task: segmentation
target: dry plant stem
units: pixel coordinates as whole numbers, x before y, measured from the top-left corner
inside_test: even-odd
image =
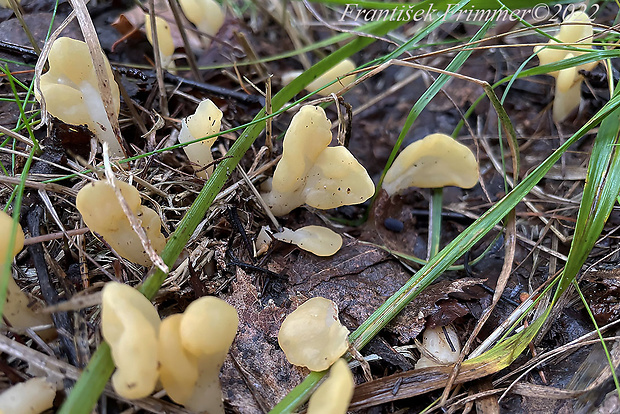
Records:
[[[75,380],[81,375],[81,371],[72,365],[37,351],[16,341],[10,339],[3,335],[0,335],[0,351],[19,359],[27,362],[45,371],[51,378],[62,379],[66,377]],[[147,398],[136,400],[127,400],[117,395],[110,386],[106,386],[104,393],[113,398],[127,403],[150,412],[160,412],[184,414],[191,414],[191,412],[177,406],[155,398]]]
[[[0,126],[0,132],[29,146],[34,146],[32,140],[1,125]]]
[[[505,256],[503,266],[497,281],[491,305],[486,308],[464,346],[457,362],[448,380],[440,401],[440,406],[444,406],[447,400],[454,381],[459,372],[461,364],[468,353],[474,341],[501,298],[512,270],[516,249],[516,216],[514,208],[507,217],[507,221],[505,241]]]
[[[20,7],[16,0],[9,0],[10,6],[23,29],[27,36],[32,46],[34,51],[37,55],[41,55],[41,50],[36,41],[33,35],[25,21]]]
[[[150,20],[151,32],[151,36],[153,44],[153,49],[155,64],[156,75],[159,91],[159,101],[161,114],[165,117],[169,116],[166,92],[164,80],[163,70],[161,62],[161,56],[157,34],[157,26],[155,16],[155,4],[154,0],[149,0],[149,11],[148,15]]]
[[[241,172],[244,180],[250,189],[261,206],[263,210],[270,220],[274,226],[277,231],[282,231],[282,228],[273,214],[256,188],[253,184],[250,178],[240,165],[237,165],[237,169]]]
[[[167,274],[169,269],[162,259],[153,248],[151,243],[147,236],[145,231],[141,224],[129,206],[122,194],[120,189],[116,184],[114,175],[109,161],[107,143],[103,142],[103,156],[107,181],[109,185],[113,188],[123,211],[127,217],[133,230],[138,236],[143,247],[154,265],[158,267],[163,272]]]
[[[76,196],[77,192],[67,187],[52,183],[42,183],[29,180],[25,180],[25,186],[27,187],[54,192],[72,197]],[[21,180],[17,177],[9,177],[0,175],[0,183],[12,185],[19,185]]]
[[[111,126],[125,157],[127,156],[124,148],[122,144],[122,138],[117,116],[114,112],[114,106],[110,83],[114,80],[108,78],[105,68],[105,63],[98,37],[96,30],[83,0],[69,0],[75,12],[86,43],[88,46],[98,82],[98,88]]]
[[[179,8],[178,0],[168,0],[169,5],[182,38],[187,60],[191,70],[192,74],[196,81],[201,82],[202,78],[197,64],[195,56],[191,48],[183,22],[181,18],[182,14]],[[153,21],[151,21],[151,25],[153,25]]]
[[[272,108],[271,100],[272,96],[272,81],[273,75],[271,75],[266,79],[265,111],[267,116],[269,116],[273,113]],[[266,128],[265,145],[268,149],[269,153],[273,153],[273,148],[272,137],[273,133],[272,126],[273,121],[271,117],[267,118]]]
[[[89,232],[89,228],[80,228],[82,229],[71,230],[67,230],[66,233],[60,232],[52,233],[43,235],[36,237],[32,237],[26,238],[24,242],[24,247],[31,244],[47,242],[53,240],[60,239],[67,235],[72,236],[81,235]]]

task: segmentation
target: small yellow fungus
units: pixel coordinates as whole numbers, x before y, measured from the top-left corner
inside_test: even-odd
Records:
[[[207,99],[202,101],[198,106],[194,115],[189,116],[183,120],[182,127],[179,136],[179,143],[186,143],[194,140],[212,135],[220,132],[221,124],[223,113],[211,100]],[[211,152],[211,148],[217,137],[190,144],[184,147],[185,152],[197,173],[200,178],[207,179],[213,171],[212,165],[205,169],[205,166],[213,163],[213,157]]]
[[[318,256],[330,256],[335,254],[342,246],[342,237],[337,233],[328,228],[320,226],[306,226],[294,231],[285,227],[282,232],[276,233],[272,236],[278,240],[294,244],[302,249],[310,252]]]
[[[121,256],[134,263],[146,266],[152,265],[151,259],[145,251],[139,237],[132,227],[120,204],[113,187],[107,181],[95,181],[80,190],[76,198],[76,205],[83,217],[84,221],[91,231],[99,233],[114,250]],[[161,220],[155,211],[142,205],[138,190],[124,182],[116,180],[116,186],[118,186],[130,209],[141,222],[147,237],[155,251],[159,254],[164,248],[166,241],[165,237],[161,234]]]
[[[53,402],[56,395],[56,387],[41,377],[35,377],[11,387],[4,391],[0,395],[0,414],[39,414],[53,407]]]
[[[463,188],[472,188],[478,181],[478,165],[474,155],[469,148],[444,134],[431,134],[420,140],[414,142],[405,148],[397,157],[385,176],[383,187],[390,196],[394,195],[409,187],[430,188],[438,188],[448,186],[457,186]]]
[[[304,366],[313,371],[322,371],[327,369],[347,351],[349,343],[347,339],[349,332],[340,322],[338,318],[338,309],[335,303],[328,299],[320,297],[315,297],[307,301],[286,317],[278,333],[278,341],[289,362],[298,366]]]
[[[171,322],[167,322],[166,330],[160,337],[160,350],[166,353],[179,352],[176,356],[167,355],[161,359],[161,373],[162,383],[172,399],[193,411],[220,414],[224,413],[221,388],[219,380],[219,373],[237,331],[239,321],[236,309],[219,298],[206,296],[191,303],[180,318],[175,317]],[[169,333],[175,339],[167,339],[162,336]]]
[[[328,147],[332,139],[331,124],[322,108],[313,106],[304,106],[293,118],[284,138],[282,159],[278,163],[268,192],[263,194],[263,198],[275,216],[282,216],[305,203],[319,209],[328,209],[346,205],[359,204],[370,198],[374,193],[375,186],[364,168],[344,146]]]
[[[346,75],[356,69],[355,63],[349,59],[345,59],[337,64],[306,86],[306,90],[310,92],[314,92],[331,82],[336,81],[336,82],[316,93],[322,96],[329,96],[330,94],[339,92],[343,88],[348,86],[355,81],[355,75]],[[288,84],[300,75],[303,71],[292,71],[283,75],[282,80],[283,84]]]
[[[211,37],[215,36],[223,25],[225,18],[224,12],[218,3],[213,0],[179,0],[182,9],[187,19],[194,23],[199,30]]]
[[[181,339],[179,329],[183,314],[176,314],[168,317],[162,321],[159,332],[159,349],[160,366],[159,370],[160,380],[169,397],[174,401],[181,403],[188,401],[194,392],[194,388],[198,379],[198,373],[197,358],[182,347]]]
[[[110,346],[114,363],[117,369],[112,378],[112,384],[116,392],[124,398],[133,399],[146,397],[153,392],[158,379],[158,335],[160,320],[157,312],[149,300],[135,289],[127,285],[110,281],[104,287],[102,293],[102,311],[101,322],[103,336]]]
[[[75,125],[86,125],[101,143],[108,142],[111,157],[124,157],[124,150],[116,137],[109,120],[99,91],[97,77],[88,47],[84,42],[65,37],[60,37],[54,41],[49,54],[49,71],[41,76],[40,81],[41,93],[45,99],[47,111],[55,117],[68,124]],[[109,64],[105,55],[101,51],[105,64],[105,71],[110,82],[115,114],[118,116],[120,109],[120,98],[118,86],[115,81]],[[35,94],[36,98],[40,101],[40,96]]]
[[[158,16],[155,16],[156,27],[157,31],[157,37],[162,67],[174,73],[176,68],[173,60],[173,56],[175,48],[170,28],[166,20]],[[153,46],[153,42],[150,17],[147,13],[145,16],[145,30],[147,38]]]
[[[307,414],[346,414],[349,405],[353,394],[355,385],[352,373],[344,359],[339,359],[331,366],[328,377],[310,397]]]
[[[556,79],[555,97],[553,107],[553,119],[557,122],[564,120],[569,114],[579,106],[581,95],[581,84],[584,78],[579,74],[580,70],[592,70],[599,62],[592,62],[548,73]],[[561,26],[557,37],[561,43],[552,40],[548,41],[549,46],[567,44],[585,43],[577,47],[589,49],[593,47],[588,44],[593,42],[593,31],[591,21],[587,14],[581,11],[576,11],[567,16]],[[533,49],[540,59],[540,65],[550,64],[581,55],[587,52],[572,51],[538,46]]]
[[[461,352],[461,348],[458,336],[455,330],[452,326],[447,326],[424,329],[422,346],[429,354],[433,356],[435,360],[428,357],[423,354],[414,367],[417,369],[445,365],[456,363]]]
[[[6,300],[3,310],[3,316],[13,328],[20,329],[53,324],[50,315],[37,313],[29,306],[30,301],[17,285],[13,277],[9,276],[7,286]],[[12,230],[13,220],[8,214],[0,210],[0,238],[0,269],[2,262],[6,259],[9,241],[9,236]],[[23,249],[25,237],[21,227],[18,223],[11,255],[13,257]]]

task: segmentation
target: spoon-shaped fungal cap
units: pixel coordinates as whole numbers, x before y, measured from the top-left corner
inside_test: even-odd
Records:
[[[448,186],[457,186],[463,188],[472,188],[478,181],[478,165],[474,155],[469,148],[450,137],[444,134],[432,134],[407,146],[397,157],[385,176],[383,187],[390,196],[410,187],[429,188],[438,188]]]
[[[281,216],[306,203],[314,208],[327,209],[345,205],[359,204],[370,198],[374,193],[374,184],[363,167],[344,146],[328,147],[332,137],[330,128],[331,124],[321,107],[304,106],[293,118],[284,138],[282,158],[275,169],[270,191],[263,194],[263,198],[271,209],[274,215]]]
[[[13,277],[9,277],[7,287],[6,299],[3,310],[3,316],[13,328],[22,329],[38,326],[49,325],[53,322],[49,314],[36,313],[31,306],[31,301],[21,289],[17,285]],[[13,222],[13,218],[0,209],[0,264],[6,259]],[[14,241],[14,245],[11,253],[11,257],[15,256],[23,249],[25,237],[22,229],[18,222]],[[42,336],[47,336],[53,332],[38,332]]]
[[[346,414],[347,410],[353,395],[355,385],[353,376],[345,360],[340,358],[331,366],[328,377],[310,397],[307,414]]]
[[[97,77],[88,47],[84,42],[65,37],[60,37],[54,41],[49,54],[49,70],[40,77],[40,87],[41,93],[45,99],[47,111],[55,117],[68,124],[77,125],[85,125],[93,132],[100,142],[108,142],[111,157],[122,157],[124,152],[112,129],[99,91]],[[118,86],[114,79],[111,68],[105,55],[101,51],[105,64],[105,71],[110,82],[114,111],[117,117],[120,109],[120,96]],[[40,100],[38,92],[34,96]]]
[[[224,12],[217,2],[210,0],[179,0],[182,9],[186,17],[202,32],[210,36],[215,36],[223,25],[225,18]]]
[[[99,233],[114,250],[122,257],[130,261],[145,266],[149,266],[153,263],[145,251],[139,237],[132,227],[120,204],[113,187],[107,181],[95,181],[80,190],[76,198],[76,206],[90,230]],[[141,205],[140,195],[137,189],[125,182],[115,180],[115,184],[120,190],[130,209],[140,221],[145,233],[153,248],[158,254],[163,250],[166,240],[161,231],[161,222],[159,216],[154,210]]]
[[[158,335],[160,320],[157,312],[149,300],[137,290],[127,285],[109,281],[102,290],[102,312],[101,321],[103,338],[109,343],[115,365],[117,369],[112,378],[112,384],[116,392],[123,397],[130,399],[143,398],[152,393],[158,380]]]
[[[424,330],[422,345],[426,351],[436,359],[436,361],[422,354],[415,366],[416,369],[451,364],[457,362],[461,349],[459,339],[455,329],[450,325],[443,327],[428,328]],[[449,343],[446,337],[446,333],[449,338]]]
[[[233,307],[221,299],[207,296],[192,302],[185,311],[178,326],[178,330],[182,347],[189,355],[187,360],[191,361],[191,357],[196,358],[196,366],[198,373],[197,379],[190,395],[175,400],[193,411],[215,414],[224,414],[221,387],[219,381],[219,372],[236,334],[239,321],[237,312]],[[194,374],[192,370],[190,374],[193,378]]]
[[[328,368],[345,353],[348,348],[349,343],[347,339],[349,332],[340,322],[338,318],[338,309],[335,303],[328,299],[320,297],[315,297],[307,301],[286,317],[278,334],[278,341],[289,362],[298,366],[304,366],[313,371],[322,371]]]
[[[44,378],[36,377],[17,384],[0,393],[0,414],[39,414],[53,407],[53,402],[56,395],[56,389],[54,385],[48,382]]]
[[[207,99],[202,101],[198,106],[194,115],[189,116],[183,120],[181,131],[179,135],[179,143],[186,143],[194,140],[212,135],[220,132],[223,113],[211,100]],[[187,145],[183,148],[185,152],[197,173],[200,178],[207,179],[213,171],[213,165],[205,169],[204,167],[213,162],[213,157],[211,152],[211,148],[217,137],[216,137]]]
[[[272,236],[278,240],[294,244],[302,249],[310,252],[318,256],[330,256],[336,253],[342,247],[342,237],[337,233],[326,227],[312,225],[304,227],[294,231],[285,227],[282,232],[276,233]]]
[[[342,89],[355,81],[355,75],[344,76],[348,73],[354,70],[356,66],[354,62],[349,59],[345,59],[337,64],[333,67],[306,86],[305,89],[310,92],[314,92],[331,82],[335,81],[337,82],[316,93],[322,96],[328,96],[333,93],[337,93]],[[292,71],[282,75],[282,82],[287,85],[304,72],[301,71]]]
[[[0,236],[0,263],[5,260],[9,246],[10,237],[13,224],[13,218],[2,210],[0,210],[0,234],[3,236]],[[13,257],[23,249],[25,237],[20,224],[18,223],[13,245],[12,254]]]
[[[179,330],[183,314],[176,314],[168,317],[162,321],[159,332],[159,349],[160,366],[159,368],[160,380],[169,397],[173,400],[181,404],[186,401],[192,396],[198,377],[197,357],[190,353],[183,347]]]
[[[175,48],[169,24],[164,19],[159,16],[155,16],[158,45],[160,53],[161,63],[164,68],[169,70],[172,72],[176,69],[173,60],[173,56]],[[153,46],[153,42],[150,17],[147,13],[145,16],[145,32],[148,40]]]

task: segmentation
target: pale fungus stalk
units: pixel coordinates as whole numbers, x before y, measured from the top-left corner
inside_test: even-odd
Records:
[[[109,119],[99,90],[97,76],[94,69],[88,46],[83,42],[66,37],[60,37],[54,41],[49,54],[49,71],[42,75],[40,79],[40,92],[45,100],[47,112],[69,125],[86,125],[101,143],[108,142],[111,156],[115,158],[123,157],[125,152],[115,134]],[[114,80],[110,66],[105,55],[101,52],[105,65],[104,69],[110,82],[113,104],[113,112],[117,118],[120,108],[120,98],[118,86]],[[42,97],[36,92],[35,97],[40,101]]]
[[[150,266],[152,262],[142,245],[140,238],[131,225],[119,202],[113,187],[107,181],[95,181],[80,190],[76,198],[76,205],[89,229],[100,234],[111,247],[122,257],[132,262],[145,266]],[[158,214],[153,210],[142,205],[138,190],[124,182],[116,180],[115,184],[120,190],[130,209],[141,222],[141,225],[152,248],[158,255],[163,249],[167,240],[161,233],[161,222]]]
[[[345,360],[341,358],[336,361],[331,367],[327,378],[318,388],[309,399],[307,414],[346,414],[349,405],[353,395],[355,384],[353,376]]]
[[[213,0],[178,0],[187,19],[194,23],[199,30],[210,37],[214,37],[223,25],[224,24],[225,16],[224,12],[217,2]]]
[[[599,62],[592,62],[548,73],[556,79],[555,96],[553,106],[553,120],[559,123],[579,106],[581,98],[581,85],[584,78],[579,74],[580,70],[592,70]],[[577,47],[589,49],[593,47],[588,44],[593,42],[593,32],[592,23],[587,14],[581,11],[575,11],[566,17],[560,28],[560,32],[557,36],[561,43],[552,40],[548,41],[549,46],[565,44],[572,44]],[[538,46],[533,49],[540,59],[540,65],[549,64],[581,55],[587,52],[572,51]],[[584,45],[575,45],[579,43],[584,43]]]
[[[160,345],[161,359],[160,372],[162,383],[172,399],[193,411],[220,414],[224,413],[221,388],[219,380],[219,373],[237,331],[239,320],[236,310],[223,300],[213,297],[203,297],[191,303],[182,315],[167,318],[164,322],[165,329],[160,336]]]
[[[278,342],[288,361],[294,365],[306,367],[312,371],[322,371],[327,369],[347,351],[349,345],[348,338],[349,330],[340,323],[338,316],[338,309],[335,303],[328,299],[320,297],[315,297],[307,301],[286,317],[280,328],[278,335]]]
[[[46,314],[36,313],[30,305],[30,301],[24,292],[23,293],[9,273],[7,283],[6,299],[3,308],[2,316],[6,319],[11,326],[16,329],[24,329],[39,326],[51,325],[52,321],[50,315]],[[8,214],[1,210],[0,211],[0,264],[4,261],[7,256],[9,245],[9,237],[12,228],[13,220]],[[25,237],[21,227],[19,223],[14,240],[11,255],[13,257],[23,249]]]
[[[415,369],[453,364],[457,362],[461,349],[460,342],[457,333],[453,327],[451,325],[424,329],[422,345],[425,351],[415,365]],[[426,356],[427,353],[430,357]]]
[[[390,197],[410,187],[432,188],[431,215],[429,222],[429,241],[428,258],[433,257],[439,249],[439,241],[441,221],[442,188],[446,186],[455,186],[467,189],[476,185],[478,181],[478,166],[475,156],[469,148],[444,134],[431,134],[420,140],[414,142],[405,148],[396,158],[384,178],[383,187]]]
[[[157,312],[149,300],[138,291],[127,285],[114,282],[105,284],[102,294],[102,308],[101,323],[103,336],[110,346],[114,363],[117,369],[112,378],[112,384],[116,392],[124,398],[133,399],[146,397],[152,393],[158,380],[158,337],[160,322]]]
[[[341,247],[343,242],[341,236],[337,233],[328,228],[320,226],[306,226],[294,231],[285,227],[282,232],[276,233],[272,236],[278,240],[294,244],[302,249],[310,252],[318,256],[333,256]]]
[[[346,75],[356,69],[356,65],[351,59],[345,59],[334,66],[305,87],[306,90],[310,92],[315,92],[331,82],[332,84],[316,93],[322,96],[328,96],[333,93],[337,93],[342,89],[352,84],[355,80],[355,75]],[[301,71],[292,71],[282,76],[282,82],[286,85],[290,83],[302,73]]]
[[[164,19],[158,16],[155,16],[157,40],[162,67],[172,73],[176,73],[176,68],[173,60],[173,56],[175,48],[169,25]],[[150,16],[147,13],[145,20],[145,30],[148,41],[154,46],[153,37],[153,33]]]
[[[189,116],[183,120],[182,127],[178,139],[180,143],[185,143],[216,134],[220,132],[223,113],[211,100],[207,99],[202,101],[198,106],[194,115]],[[211,138],[190,144],[183,148],[197,174],[201,178],[206,179],[213,173],[213,157],[211,152],[211,148],[217,137]]]
[[[370,198],[374,193],[374,185],[364,168],[344,146],[328,147],[332,139],[331,124],[321,107],[304,106],[293,118],[284,138],[282,159],[278,162],[270,187],[262,196],[274,215],[281,216],[304,204],[320,209],[328,209],[346,205],[359,204]]]
[[[56,395],[56,387],[41,377],[36,377],[17,384],[0,393],[0,414],[39,414],[53,407],[53,402]]]

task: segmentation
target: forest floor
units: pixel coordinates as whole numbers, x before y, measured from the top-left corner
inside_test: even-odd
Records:
[[[323,258],[276,240],[265,254],[256,259],[254,241],[261,227],[272,224],[239,169],[235,170],[198,225],[153,301],[162,318],[182,311],[196,298],[214,294],[236,307],[240,320],[239,331],[220,375],[227,413],[267,413],[310,373],[289,363],[278,344],[277,334],[284,317],[310,297],[323,296],[338,304],[340,321],[352,332],[422,267],[406,256],[427,260],[430,189],[411,189],[390,199],[382,192],[371,202],[324,211],[303,206],[278,219],[280,225],[294,229],[311,224],[328,226],[343,236],[343,248],[334,256]],[[165,91],[159,88],[151,46],[140,26],[143,11],[133,1],[99,1],[88,7],[101,44],[124,91],[119,120],[128,155],[137,158],[113,170],[117,178],[133,183],[141,192],[144,204],[158,211],[166,235],[172,234],[206,183],[197,177],[181,148],[166,149],[175,144],[183,118],[193,113],[199,101],[209,98],[224,112],[223,131],[249,124],[265,104],[267,83],[273,95],[283,88],[282,74],[307,68],[347,43],[320,42],[358,27],[341,22],[344,4],[226,1],[226,22],[209,47],[201,50],[196,32],[188,29],[199,69],[199,80],[188,70],[183,43],[171,19],[180,71],[163,77]],[[508,256],[509,271],[501,298],[472,345],[472,349],[504,323],[527,295],[533,295],[561,272],[569,254],[597,128],[593,128],[572,146],[515,208],[514,233],[507,230],[509,219],[491,228],[456,264],[461,268],[444,272],[359,352],[368,359],[372,378],[365,378],[361,368],[354,368],[356,383],[367,387],[355,394],[351,409],[369,413],[420,412],[441,397],[445,384],[428,386],[413,369],[419,354],[414,344],[425,327],[453,325],[464,344],[489,305]],[[46,342],[8,328],[3,335],[27,346],[41,356],[84,368],[100,343],[98,293],[105,282],[115,279],[136,287],[149,271],[114,255],[101,239],[88,232],[75,205],[75,194],[96,174],[75,175],[92,165],[103,166],[102,155],[91,150],[93,138],[85,128],[70,127],[54,119],[44,126],[32,93],[25,112],[43,149],[27,173],[25,189],[19,214],[28,247],[15,258],[14,275],[19,286],[46,306],[69,301],[56,320],[58,335]],[[351,135],[347,146],[377,184],[404,127],[403,147],[431,133],[451,134],[485,89],[465,77],[492,84],[516,72],[533,54],[531,44],[548,40],[514,21],[496,22],[484,36],[495,38],[479,44],[457,71],[464,76],[451,78],[420,112],[410,129],[406,123],[411,109],[439,75],[433,68],[445,69],[458,51],[448,48],[465,44],[482,25],[452,20],[442,24],[399,58],[411,57],[429,70],[395,63],[353,87],[336,106],[331,98],[321,100],[334,126],[334,144],[342,123]],[[614,412],[620,405],[600,343],[594,340],[590,309],[600,327],[619,320],[617,300],[620,214],[615,207],[578,276],[585,304],[573,288],[563,296],[534,340],[507,368],[458,382],[445,406],[449,410],[538,413],[577,412]],[[519,179],[525,178],[581,127],[610,99],[609,84],[617,81],[617,60],[611,59],[612,81],[602,64],[586,74],[579,111],[561,123],[553,122],[551,114],[555,80],[548,74],[524,77],[494,88],[518,135]],[[441,247],[445,247],[509,193],[514,170],[506,135],[498,136],[498,116],[486,98],[469,115],[457,139],[472,150],[479,162],[479,184],[468,190],[452,187],[444,189]],[[20,100],[32,81],[37,56],[13,11],[0,8],[0,57],[17,83]],[[257,188],[271,174],[282,149],[282,137],[299,105],[273,118],[271,150],[263,132],[238,163]],[[0,155],[0,208],[10,204],[31,148],[4,135]],[[51,26],[55,30],[72,10],[68,2],[22,0],[23,18],[41,48]],[[358,66],[384,57],[429,22],[409,22],[351,56]],[[27,136],[23,117],[6,75],[0,79],[0,126]],[[0,388],[32,376],[28,361],[5,352],[0,360]],[[158,395],[134,406],[136,410],[173,413],[187,411]],[[129,404],[108,390],[97,404],[100,413],[128,412]],[[604,1],[594,16],[597,24],[610,27],[617,23],[618,5]],[[220,135],[213,148],[217,167],[243,128]],[[82,40],[80,26],[73,20],[61,34]],[[55,402],[59,408],[73,385],[69,377]],[[535,357],[544,362],[520,377],[522,367]],[[607,344],[617,365],[619,344],[612,339]],[[36,234],[50,235],[42,244],[27,242]],[[158,2],[157,12],[172,18],[165,2]],[[580,345],[552,354],[577,339]],[[535,67],[539,60],[534,56],[523,69]],[[72,229],[71,244],[62,234]],[[604,335],[616,335],[613,326]],[[536,310],[525,315],[531,321]]]

